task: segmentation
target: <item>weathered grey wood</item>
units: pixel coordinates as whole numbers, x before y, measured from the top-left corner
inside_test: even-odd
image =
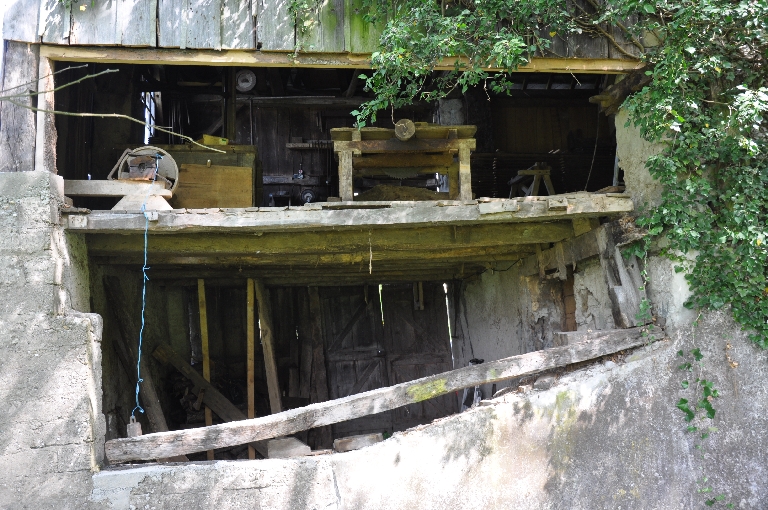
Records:
[[[251,1],[245,0],[221,0],[223,9],[221,20],[221,49],[255,49],[255,33],[254,18],[252,11]]]
[[[282,405],[274,349],[274,331],[272,319],[272,312],[269,292],[261,281],[255,281],[255,290],[258,309],[259,323],[262,347],[264,355],[265,368],[271,412],[274,414],[282,412]]]
[[[4,101],[0,103],[0,172],[34,171],[35,165],[36,113],[27,108]],[[39,47],[25,43],[9,41],[5,49],[4,58],[4,68],[2,88],[5,95],[35,93],[38,87]],[[33,97],[16,97],[15,102],[30,107],[34,104]]]
[[[186,30],[187,24],[185,18],[185,10],[186,0],[158,0],[158,18],[157,22],[158,30],[158,46],[166,48],[186,48]]]
[[[626,337],[630,330],[634,334],[644,336],[650,340],[657,340],[663,338],[665,333],[663,329],[655,326],[648,326],[623,329],[615,329],[592,331],[580,331],[558,332],[553,332],[553,344],[557,347],[572,345],[587,341],[614,339]]]
[[[591,341],[539,351],[463,368],[388,387],[377,389],[260,418],[196,429],[168,432],[107,441],[105,447],[106,455],[111,462],[124,462],[201,451],[211,448],[222,448],[294,433],[311,428],[336,423],[393,409],[450,393],[464,388],[506,380],[596,358],[641,345],[649,341],[636,330],[627,330],[626,336]]]
[[[140,195],[144,197],[149,194],[156,195],[168,198],[172,198],[172,193],[161,185],[147,182],[118,180],[64,180],[64,194],[68,196],[119,197],[117,196]]]
[[[531,197],[501,202],[517,205],[517,209],[493,214],[481,214],[477,205],[464,205],[460,202],[448,201],[443,202],[367,203],[358,202],[314,204],[310,207],[272,208],[221,210],[217,208],[202,210],[203,214],[180,211],[159,213],[158,221],[150,225],[150,232],[209,232],[213,228],[227,230],[232,233],[283,231],[310,231],[360,227],[370,228],[379,225],[421,226],[470,225],[566,220],[570,221],[578,217],[603,217],[632,212],[634,207],[630,197],[606,197],[601,195],[580,194],[568,196],[568,209],[548,211],[547,200]],[[93,233],[143,233],[145,223],[143,215],[137,210],[134,214],[119,214],[106,211],[94,211],[87,216],[87,222],[76,229]],[[355,206],[357,210],[337,210]]]
[[[322,329],[322,308],[317,287],[308,287],[308,307],[312,348],[312,357],[310,403],[326,402],[329,398],[325,354]],[[314,447],[330,447],[332,439],[331,427],[325,426],[310,431],[310,436],[314,439]]]
[[[118,43],[125,46],[152,47],[156,46],[157,37],[157,0],[118,0],[117,21]]]
[[[343,52],[345,49],[345,7],[346,0],[331,0],[323,2],[318,2],[318,7],[313,18],[315,22],[310,28],[309,32],[305,40],[299,42],[304,52]]]
[[[5,0],[6,6],[2,27],[2,39],[20,42],[34,43],[38,42],[38,33],[39,13],[41,0]]]
[[[615,324],[623,328],[628,328],[642,324],[647,320],[638,318],[641,302],[647,297],[637,258],[633,255],[628,260],[624,259],[614,235],[614,231],[619,226],[615,224],[610,224],[596,231],[601,263],[612,303],[612,311]]]
[[[120,32],[117,25],[118,13],[118,1],[95,1],[90,3],[73,4],[71,12],[71,23],[70,44],[79,45],[120,45]],[[84,11],[79,7],[85,7]]]
[[[339,154],[339,164],[338,177],[339,195],[342,201],[351,201],[354,199],[353,178],[352,151],[341,151]]]
[[[221,40],[221,31],[222,25],[221,12],[222,0],[186,0],[187,4],[187,8],[183,13],[183,20],[186,24],[185,30],[186,38],[184,48],[197,48],[199,49],[210,48],[218,50],[222,49]]]
[[[263,51],[289,51],[294,49],[295,39],[295,33],[293,21],[288,10],[290,4],[290,0],[253,0],[257,18],[257,39],[260,44]]]
[[[66,44],[69,42],[71,23],[71,7],[66,7],[58,0],[41,0],[38,25],[38,34],[41,38],[43,43],[60,44]]]
[[[41,93],[37,97],[37,106],[39,110],[36,114],[35,168],[36,171],[43,171],[57,174],[56,161],[56,152],[57,134],[55,122],[55,115],[42,110],[54,110],[55,83],[54,82],[54,62],[46,58],[39,58],[38,89]]]
[[[360,449],[383,441],[383,433],[376,433],[372,434],[366,434],[340,438],[333,441],[333,449],[337,452],[345,452]]]
[[[202,392],[202,402],[221,418],[225,422],[245,420],[246,416],[200,374],[169,346],[160,344],[153,353],[154,357],[163,363],[170,364],[194,384],[196,394]],[[268,456],[266,441],[260,441],[250,445],[266,459]]]
[[[467,143],[459,147],[459,198],[464,201],[472,200],[471,178],[470,165],[470,147]]]

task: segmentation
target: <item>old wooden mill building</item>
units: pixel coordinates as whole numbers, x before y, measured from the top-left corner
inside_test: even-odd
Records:
[[[634,327],[639,300],[637,263],[620,258],[618,246],[635,239],[633,229],[619,219],[634,211],[633,199],[625,192],[614,121],[589,99],[616,88],[617,77],[638,68],[637,48],[617,29],[610,40],[586,35],[555,39],[552,50],[511,75],[513,90],[503,96],[472,89],[432,104],[419,103],[381,116],[373,126],[357,129],[351,111],[371,97],[361,84],[382,27],[366,24],[358,10],[360,0],[322,2],[317,23],[299,53],[287,0],[148,1],[130,0],[82,2],[68,6],[56,0],[17,0],[5,14],[4,91],[38,91],[2,104],[0,171],[52,175],[54,253],[63,258],[54,313],[103,318],[98,354],[88,357],[96,376],[88,398],[90,470],[131,461],[227,460],[310,455],[347,450],[456,413],[537,371],[595,358],[639,343],[633,328],[620,341],[582,352],[568,346],[592,331]],[[494,360],[540,351],[541,364],[527,371]],[[578,285],[597,273],[599,292],[584,293]],[[133,413],[144,434],[136,436]],[[141,380],[137,412],[137,376]]]

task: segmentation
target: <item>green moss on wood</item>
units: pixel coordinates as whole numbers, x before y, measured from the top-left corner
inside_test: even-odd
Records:
[[[415,385],[406,390],[407,395],[412,398],[414,402],[419,402],[442,395],[447,393],[446,384],[446,379],[439,379],[437,380],[431,381]]]

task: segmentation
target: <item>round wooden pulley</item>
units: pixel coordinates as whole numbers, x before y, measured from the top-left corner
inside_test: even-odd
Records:
[[[415,134],[415,126],[414,122],[408,119],[401,119],[396,122],[395,127],[395,134],[398,139],[402,141],[406,141],[412,138]]]

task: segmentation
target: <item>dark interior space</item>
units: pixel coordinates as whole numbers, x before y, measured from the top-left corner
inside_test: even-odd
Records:
[[[264,68],[152,65],[104,65],[92,64],[70,64],[71,69],[57,75],[57,84],[67,83],[89,74],[116,70],[56,91],[56,106],[61,111],[129,115],[199,141],[204,136],[228,138],[230,145],[218,147],[229,154],[222,156],[194,148],[183,138],[158,130],[146,130],[142,124],[112,117],[56,116],[58,173],[68,179],[105,179],[125,149],[151,144],[165,149],[181,164],[235,165],[251,168],[250,203],[224,204],[231,206],[299,205],[308,202],[321,202],[338,195],[337,163],[329,130],[354,126],[351,112],[370,97],[358,75],[365,71],[346,69]],[[613,76],[533,73],[512,74],[512,88],[504,95],[490,94],[482,85],[434,104],[419,103],[395,112],[381,112],[373,126],[393,128],[393,120],[407,118],[414,121],[477,125],[477,148],[471,155],[474,196],[505,198],[517,194],[508,184],[520,170],[549,167],[555,194],[598,190],[620,183],[615,177],[615,133],[611,119],[601,115],[589,99],[612,82]],[[410,175],[391,171],[381,176],[355,179],[355,195],[379,184],[417,187],[446,192],[446,180],[437,175]],[[76,197],[75,206],[109,210],[118,200],[100,197]],[[207,201],[187,203],[184,198],[174,197],[172,207],[210,207]],[[228,183],[233,188],[246,185],[247,175]],[[190,184],[191,175],[180,179]]]

